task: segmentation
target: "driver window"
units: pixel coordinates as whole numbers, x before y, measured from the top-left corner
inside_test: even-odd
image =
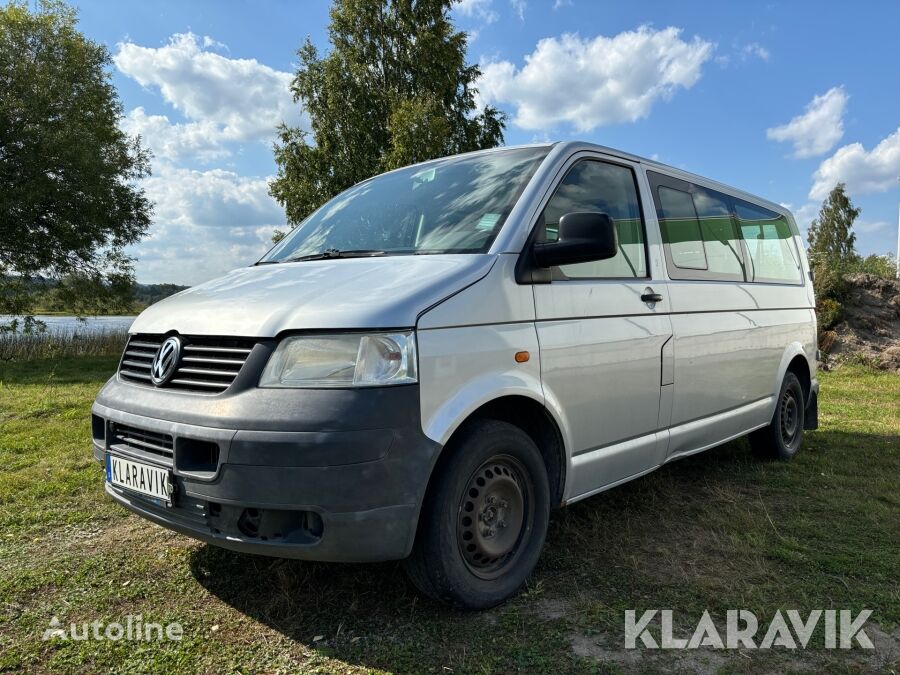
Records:
[[[644,229],[633,171],[627,167],[596,161],[581,161],[571,168],[546,206],[543,215],[546,241],[555,241],[558,237],[558,222],[563,215],[573,212],[600,212],[608,214],[612,219],[617,230],[619,250],[617,255],[610,259],[562,266],[560,270],[568,278],[636,278],[647,277],[647,270]]]

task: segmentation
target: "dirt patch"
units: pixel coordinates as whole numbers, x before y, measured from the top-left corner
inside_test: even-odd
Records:
[[[876,669],[888,672],[896,672],[898,664],[900,664],[900,627],[895,628],[892,632],[888,633],[878,625],[868,624],[865,629],[875,647],[874,652],[867,652],[871,655],[867,663]]]
[[[876,624],[868,623],[864,629],[874,645],[874,650],[855,649],[851,650],[835,649],[788,650],[780,648],[766,650],[697,648],[693,649],[623,649],[620,638],[616,639],[609,635],[576,633],[570,637],[571,650],[577,656],[604,664],[617,666],[626,671],[659,671],[679,673],[708,673],[753,671],[761,673],[818,672],[837,670],[883,672],[895,672],[900,659],[900,628],[888,633]]]
[[[535,613],[543,619],[550,621],[561,619],[570,615],[572,611],[572,603],[561,599],[552,599],[548,598],[539,600],[536,604],[535,609]]]
[[[863,361],[881,369],[900,372],[900,280],[884,279],[870,274],[856,273],[845,276],[848,287],[846,298],[842,301],[843,309],[842,320],[830,331],[824,331],[820,336],[820,348],[825,354],[825,368],[833,368],[849,361]]]

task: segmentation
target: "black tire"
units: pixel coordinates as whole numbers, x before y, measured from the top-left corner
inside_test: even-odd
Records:
[[[801,384],[795,374],[789,371],[785,376],[777,400],[776,408],[771,423],[767,426],[751,433],[749,439],[754,453],[761,457],[773,459],[790,460],[799,450],[803,441],[805,417],[805,401]]]
[[[446,450],[448,458],[438,465],[421,513],[413,553],[404,563],[405,570],[415,586],[427,596],[459,608],[478,610],[496,606],[511,597],[520,589],[538,561],[546,537],[550,508],[550,492],[546,468],[539,450],[531,438],[517,426],[494,420],[481,420],[469,424]]]

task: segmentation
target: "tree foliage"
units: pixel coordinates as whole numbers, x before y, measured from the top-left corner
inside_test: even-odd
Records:
[[[854,222],[862,211],[855,207],[846,192],[844,183],[838,183],[831,191],[821,207],[818,217],[811,223],[808,234],[809,256],[814,265],[821,263],[839,266],[852,262],[858,258],[855,248],[855,235],[852,230]]]
[[[33,13],[23,1],[0,6],[0,313],[26,314],[31,308],[28,279],[39,274],[65,281],[62,286],[80,312],[112,304],[133,282],[132,260],[124,254],[125,247],[138,241],[149,227],[151,205],[135,181],[149,174],[149,158],[138,139],[128,137],[118,126],[123,110],[109,73],[111,57],[104,46],[91,41],[78,31],[76,12],[58,0],[42,0]]]
[[[502,143],[505,115],[489,105],[477,111],[474,83],[481,73],[476,65],[466,65],[466,34],[455,30],[448,14],[453,0],[335,0],[329,28],[331,50],[322,57],[308,38],[299,51],[300,64],[292,85],[293,95],[307,113],[313,137],[299,128],[281,127],[275,154],[279,172],[269,187],[272,195],[285,206],[288,221],[295,225],[335,194],[379,172],[444,155],[492,147]]]

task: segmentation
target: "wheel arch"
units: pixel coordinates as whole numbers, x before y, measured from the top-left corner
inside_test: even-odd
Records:
[[[782,356],[776,378],[772,386],[773,397],[769,412],[770,418],[774,411],[777,400],[777,395],[787,372],[793,372],[800,381],[804,397],[804,404],[808,403],[812,389],[813,372],[809,364],[809,358],[801,343],[795,342],[787,346]]]
[[[477,420],[492,419],[506,422],[520,428],[532,438],[540,451],[547,469],[553,505],[562,505],[568,471],[568,465],[565,441],[559,421],[552,412],[540,399],[528,392],[502,395],[483,402],[455,425],[432,464],[421,503],[426,500],[442,463],[448,461],[455,451],[455,440],[468,425]]]

